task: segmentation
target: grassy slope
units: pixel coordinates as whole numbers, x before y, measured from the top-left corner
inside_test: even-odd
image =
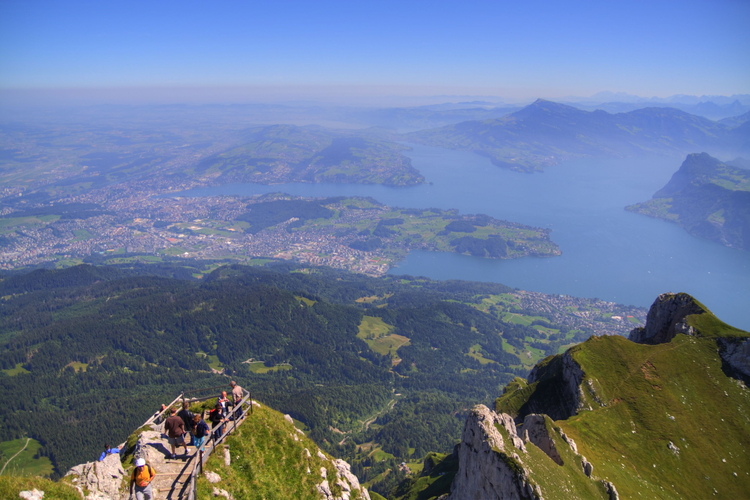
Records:
[[[45,498],[60,500],[80,500],[81,496],[75,488],[66,484],[37,477],[28,478],[30,477],[4,476],[0,476],[0,498],[5,499],[18,499],[20,491],[27,491],[35,489],[45,492]]]
[[[578,449],[594,466],[594,476],[613,482],[622,498],[699,499],[717,496],[723,498],[743,498],[750,489],[750,456],[746,451],[750,446],[750,390],[742,383],[724,374],[716,343],[718,337],[749,337],[748,333],[725,324],[699,303],[707,312],[686,317],[688,323],[699,331],[699,337],[677,335],[671,342],[657,345],[636,344],[618,336],[594,337],[570,349],[572,357],[584,370],[583,392],[585,409],[569,419],[554,422],[578,443]],[[496,402],[498,410],[516,415],[526,401],[539,395],[533,393],[543,387],[538,383],[527,385],[525,380],[516,378]],[[548,357],[542,363],[556,372],[560,369],[559,357]],[[549,484],[548,472],[536,476],[543,489]],[[541,472],[537,464],[532,470]]]
[[[231,467],[224,466],[222,451],[215,453],[208,462],[207,469],[217,473],[223,478],[219,484],[212,485],[202,476],[198,481],[198,499],[213,498],[212,490],[214,486],[227,490],[234,498],[252,500],[286,500],[290,499],[307,500],[317,500],[319,496],[315,486],[322,482],[320,470],[325,467],[332,491],[336,492],[335,480],[336,470],[330,459],[317,456],[318,447],[313,441],[296,431],[295,427],[286,421],[281,413],[263,406],[256,409],[227,441],[231,451]],[[305,449],[310,451],[310,457],[306,457]],[[358,496],[352,495],[353,500]]]
[[[558,424],[578,443],[579,451],[593,463],[595,474],[614,482],[623,498],[707,498],[714,495],[715,489],[722,498],[740,498],[750,490],[750,456],[745,452],[750,446],[750,390],[724,375],[714,340],[678,335],[672,342],[653,346],[635,344],[620,337],[595,337],[573,349],[573,357],[583,368],[604,407],[591,401],[594,411],[585,411]],[[681,450],[678,455],[668,448],[669,441]]]

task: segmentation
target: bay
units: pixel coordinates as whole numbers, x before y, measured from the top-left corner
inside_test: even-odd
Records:
[[[416,251],[388,272],[440,279],[459,279],[497,282],[527,290],[601,299],[648,307],[661,292],[687,292],[694,296],[725,321],[740,328],[750,329],[750,253],[691,236],[677,225],[624,211],[624,206],[647,200],[670,179],[681,163],[680,158],[594,159],[570,161],[535,174],[520,173],[494,166],[488,159],[469,152],[411,145],[413,149],[407,153],[415,167],[426,177],[428,184],[402,188],[374,185],[293,183],[277,185],[235,184],[189,190],[172,196],[249,195],[279,192],[302,196],[370,196],[387,205],[411,208],[456,208],[463,214],[482,213],[498,218],[551,229],[551,236],[564,253],[560,257],[493,260],[448,253]]]

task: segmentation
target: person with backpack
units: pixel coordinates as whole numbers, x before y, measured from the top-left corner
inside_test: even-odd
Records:
[[[209,415],[209,419],[212,423],[212,427],[214,434],[214,438],[217,439],[223,434],[224,424],[227,420],[224,415],[223,409],[221,404],[218,400],[214,408],[215,409],[210,410]]]
[[[210,432],[208,425],[202,418],[201,414],[195,414],[193,421],[193,430],[194,434],[193,441],[194,445],[196,448],[196,454],[203,450],[207,437]]]
[[[135,461],[135,468],[132,474],[130,484],[130,490],[131,498],[134,494],[136,500],[154,500],[151,484],[157,472],[149,465],[147,465],[144,458],[137,458]]]
[[[189,403],[185,400],[182,405],[182,408],[177,414],[183,421],[186,433],[186,437],[190,436],[190,440],[187,444],[191,446],[193,445],[193,421],[194,415],[189,409]]]

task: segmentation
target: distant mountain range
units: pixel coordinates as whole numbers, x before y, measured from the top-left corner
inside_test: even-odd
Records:
[[[689,155],[680,168],[663,188],[655,193],[651,200],[626,207],[627,210],[676,223],[687,230],[692,235],[711,239],[727,246],[750,250],[750,170],[747,169],[748,161],[742,158],[725,163],[704,153]]]
[[[617,101],[594,104],[573,102],[567,103],[581,109],[591,111],[599,109],[612,113],[620,113],[627,112],[646,107],[667,107],[677,109],[713,120],[721,120],[726,119],[731,120],[750,111],[750,104],[743,104],[738,100],[728,104],[718,104],[712,101],[701,102],[696,104],[689,104],[677,102],[672,103],[654,102],[621,102]]]
[[[646,155],[682,155],[700,150],[708,151],[716,155],[739,155],[749,148],[750,128],[746,123],[736,127],[719,123],[675,109],[659,107],[644,108],[624,113],[611,114],[600,110],[588,112],[574,107],[540,99],[525,108],[498,119],[464,122],[449,126],[406,134],[407,140],[433,146],[472,151],[490,158],[494,164],[520,171],[538,171],[566,160],[587,157],[626,157]]]

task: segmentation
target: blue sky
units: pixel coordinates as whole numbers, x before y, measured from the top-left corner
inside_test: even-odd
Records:
[[[208,1],[68,1],[2,0],[0,4],[0,88],[152,88],[246,87],[262,89],[315,89],[337,93],[389,93],[395,95],[465,94],[516,97],[586,95],[605,90],[652,96],[750,93],[750,0],[678,1],[486,1],[270,1],[260,2]]]

